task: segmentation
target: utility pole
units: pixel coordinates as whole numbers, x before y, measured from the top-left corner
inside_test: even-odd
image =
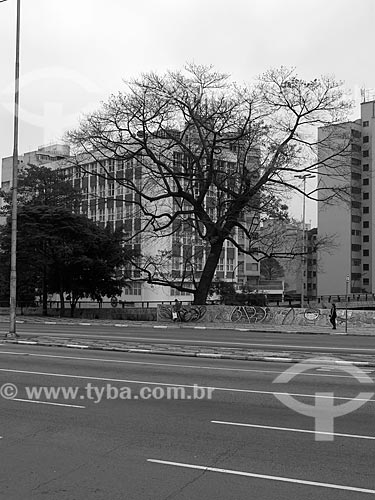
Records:
[[[19,66],[20,44],[20,0],[17,0],[16,36],[15,74],[14,114],[13,156],[12,175],[12,195],[11,218],[11,261],[10,284],[10,311],[9,332],[6,337],[11,338],[18,337],[16,330],[16,314],[17,292],[17,276],[16,272],[17,250],[17,204],[18,170],[18,135],[19,113]]]
[[[347,275],[346,280],[346,290],[345,315],[345,333],[347,333],[348,314],[348,290],[350,278],[349,275]]]
[[[301,175],[295,175],[294,177],[298,178],[303,180],[303,195],[302,218],[302,235],[301,264],[301,307],[303,310],[304,304],[304,291],[305,279],[304,275],[305,269],[305,260],[304,256],[305,248],[305,209],[306,201],[305,197],[306,189],[306,179],[315,177],[313,174],[308,173]]]

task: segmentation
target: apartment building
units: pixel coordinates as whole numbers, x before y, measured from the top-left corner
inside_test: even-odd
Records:
[[[68,145],[58,144],[49,144],[51,145],[41,146],[36,150],[30,151],[18,156],[18,167],[19,171],[26,167],[28,165],[40,166],[47,163],[50,164],[60,161],[69,157],[70,149]],[[13,156],[2,158],[1,171],[1,190],[8,193],[12,186],[13,160]],[[0,217],[0,224],[5,224],[5,217]],[[2,197],[0,195],[0,209],[4,203]]]
[[[263,230],[265,243],[267,240],[267,234],[272,234],[272,239],[275,246],[271,250],[277,253],[284,254],[286,258],[277,258],[284,271],[284,276],[281,278],[284,282],[284,292],[288,295],[301,295],[302,285],[304,291],[304,295],[307,300],[315,300],[317,296],[317,271],[318,267],[316,247],[317,232],[317,228],[311,228],[309,224],[306,224],[302,232],[302,223],[291,222],[285,223],[275,220],[268,220],[264,225]],[[300,256],[303,246],[305,254]],[[278,238],[273,237],[278,234]]]
[[[319,170],[319,185],[334,189],[347,186],[350,192],[350,199],[336,200],[334,204],[328,204],[320,199],[318,203],[318,226],[319,236],[334,235],[335,239],[335,244],[329,251],[321,252],[319,258],[318,295],[346,294],[346,278],[349,277],[348,293],[375,293],[375,268],[373,264],[373,256],[375,241],[375,234],[373,227],[375,212],[373,174],[374,167],[375,127],[375,101],[361,103],[361,119],[329,127],[319,129],[319,139],[325,139],[335,128],[341,132],[336,135],[335,144],[338,151],[342,146],[344,141],[350,138],[350,146],[341,160],[342,164],[341,175],[327,176],[327,169],[323,168]],[[322,158],[326,157],[327,152],[321,147],[317,153]]]

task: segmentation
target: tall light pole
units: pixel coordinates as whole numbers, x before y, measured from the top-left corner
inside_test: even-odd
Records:
[[[15,74],[14,114],[13,156],[12,175],[12,194],[11,217],[11,261],[10,284],[10,313],[9,332],[6,336],[10,339],[18,336],[16,332],[16,310],[17,288],[16,262],[17,258],[17,197],[18,175],[18,133],[19,111],[19,65],[20,43],[20,0],[17,0],[16,36]],[[2,2],[7,0],[0,0]]]
[[[304,262],[305,240],[305,209],[306,201],[305,197],[306,189],[306,179],[315,177],[313,174],[307,173],[302,175],[295,175],[294,177],[298,178],[303,180],[303,198],[302,221],[302,241],[301,264],[301,308],[305,307],[304,306],[304,287],[305,283],[304,274],[305,269]]]

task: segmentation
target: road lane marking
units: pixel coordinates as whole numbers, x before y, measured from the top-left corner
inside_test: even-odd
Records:
[[[152,459],[147,459],[148,462],[159,464],[191,469],[200,470],[207,472],[214,472],[249,477],[268,480],[313,486],[339,490],[352,491],[366,493],[375,494],[375,490],[362,488],[351,486],[339,485],[331,483],[325,483],[305,480],[276,476],[267,475],[220,468],[183,463]]]
[[[143,381],[128,379],[119,379],[99,377],[79,375],[66,374],[20,370],[0,368],[0,371],[5,372],[12,373],[37,375],[55,377],[89,380],[97,380],[109,382],[115,382],[162,386],[173,387],[178,387],[193,388],[197,385],[185,384],[181,384],[147,381]],[[286,392],[266,391],[255,390],[234,388],[216,387],[208,385],[204,385],[198,384],[202,387],[208,387],[216,391],[233,392],[249,394],[276,395],[284,395],[300,397],[329,399],[338,400],[352,401],[353,397],[332,396],[321,394],[306,394]],[[375,399],[357,398],[356,401],[375,402]]]
[[[375,440],[375,436],[370,436],[350,434],[325,432],[301,429],[291,428],[287,428],[271,426],[257,425],[256,424],[240,423],[224,421],[220,421],[212,420],[211,423],[218,424],[233,426],[247,427],[264,429],[293,432],[301,433],[316,434],[320,434],[334,436],[352,438],[358,439]]]
[[[88,345],[74,344],[67,344],[66,347],[77,348],[88,349],[89,347]]]
[[[48,402],[36,400],[23,399],[17,398],[13,398],[8,400],[11,401],[25,402],[29,403],[42,404],[57,406],[71,407],[76,408],[87,408],[84,406],[77,405],[58,403],[52,402]]]
[[[188,342],[189,345],[200,344],[208,344],[238,346],[272,347],[283,348],[293,348],[315,350],[321,350],[323,349],[339,351],[352,351],[375,352],[375,348],[340,347],[322,346],[296,345],[277,344],[261,343],[241,342],[215,341],[208,340],[184,339],[150,337],[126,336],[86,334],[81,334],[77,333],[76,337],[94,338],[136,340],[161,341],[168,343],[174,342],[181,343]],[[64,338],[70,337],[65,332],[57,335],[52,333],[48,334],[41,334],[37,336],[63,337]],[[160,325],[158,326],[154,326],[155,329],[164,329],[169,327]],[[23,334],[35,334],[35,332],[20,332]]]
[[[252,369],[220,367],[203,365],[191,365],[168,363],[160,363],[144,361],[137,361],[123,360],[104,358],[84,357],[46,354],[32,353],[21,351],[1,351],[0,355],[9,355],[64,359],[68,360],[95,361],[135,365],[147,365],[164,367],[198,369],[218,371],[260,373],[279,374],[284,373],[284,371]],[[309,373],[305,372],[300,374],[296,372],[295,375],[311,377],[338,378],[345,378],[352,379],[353,377],[349,375],[318,373]],[[375,369],[366,369],[360,368],[365,372],[371,374]],[[338,369],[335,365],[329,368],[330,372]],[[315,368],[316,370],[323,371],[323,368]],[[367,377],[359,377],[363,378],[367,381]],[[148,353],[150,351],[145,349]]]

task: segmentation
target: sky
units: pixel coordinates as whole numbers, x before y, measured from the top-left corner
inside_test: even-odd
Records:
[[[181,69],[186,62],[214,65],[217,70],[229,73],[236,82],[250,82],[269,68],[282,66],[294,67],[301,78],[312,79],[328,73],[343,81],[357,103],[352,118],[359,118],[360,88],[375,89],[375,67],[373,63],[375,0],[243,0],[21,0],[20,104],[19,153],[34,150],[41,145],[60,141],[65,131],[76,126],[81,115],[95,109],[113,93],[125,88],[124,81],[153,70],[163,72],[168,69]],[[7,0],[0,5],[0,158],[11,155],[13,147],[13,110],[16,0]],[[316,206],[307,202],[306,221],[316,225]],[[302,198],[291,201],[291,212],[299,219],[302,213]]]

